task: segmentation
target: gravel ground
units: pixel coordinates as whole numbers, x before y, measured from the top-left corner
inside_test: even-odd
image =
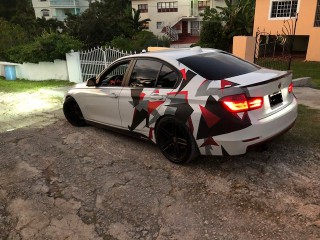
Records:
[[[172,239],[320,239],[320,143],[315,146],[294,140],[296,136],[294,128],[283,137],[271,143],[267,151],[259,152],[251,152],[241,157],[202,157],[187,165],[181,166],[172,164],[165,159],[153,144],[94,127],[76,128],[67,123],[62,114],[60,99],[51,97],[44,93],[22,94],[2,94],[0,101],[0,239],[155,239],[159,240]]]

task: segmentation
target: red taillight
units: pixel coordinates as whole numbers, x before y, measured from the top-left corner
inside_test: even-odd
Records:
[[[288,88],[288,92],[291,93],[293,90],[293,83],[291,83]]]
[[[256,97],[252,98],[248,98],[247,100],[249,105],[249,110],[252,110],[257,109],[261,107],[262,107],[263,103],[263,98],[261,97]]]
[[[261,108],[263,104],[263,98],[261,97],[255,97],[247,98],[245,94],[239,94],[241,95],[226,96],[219,100],[228,111],[236,113],[238,112],[242,112],[256,109]]]

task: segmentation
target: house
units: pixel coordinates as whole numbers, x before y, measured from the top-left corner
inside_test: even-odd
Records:
[[[294,39],[293,52],[304,54],[306,60],[311,61],[320,61],[320,43],[319,45],[320,37],[320,0],[257,0],[256,3],[253,35],[259,30],[269,32],[273,35],[282,34],[282,30],[283,28],[286,35],[293,35],[294,29],[294,25],[288,24],[285,29],[284,24],[285,26],[284,20],[289,20],[291,23],[298,17]]]
[[[200,15],[207,7],[214,8],[218,6],[222,7],[226,6],[224,0],[181,0],[177,1],[163,0],[132,0],[132,8],[139,9],[141,12],[141,19],[151,19],[147,28],[156,35],[160,36],[166,34],[173,42],[186,43],[194,43],[199,39],[202,19]]]
[[[89,6],[89,1],[85,0],[32,0],[32,2],[36,17],[39,18],[45,17],[47,19],[54,18],[58,20],[62,21],[68,16],[65,14],[71,13],[77,15],[85,11]]]

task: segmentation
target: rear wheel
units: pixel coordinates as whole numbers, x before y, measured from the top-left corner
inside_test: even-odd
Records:
[[[84,118],[80,108],[74,98],[70,97],[66,98],[64,103],[63,106],[63,111],[65,116],[69,123],[70,123],[73,125],[78,127],[85,126],[87,125]]]
[[[173,117],[166,117],[161,119],[157,126],[156,131],[156,138],[157,144],[160,148],[161,151],[165,157],[169,160],[174,163],[178,163],[178,164],[193,160],[199,153],[198,148],[192,135],[186,125],[181,122]]]

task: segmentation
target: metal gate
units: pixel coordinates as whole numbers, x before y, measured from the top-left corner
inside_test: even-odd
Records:
[[[265,31],[260,31],[259,28],[256,33],[256,37],[255,54],[254,62],[259,65],[263,67],[280,70],[290,70],[292,58],[293,43],[294,43],[296,27],[298,16],[294,19],[285,20],[282,28],[281,33],[277,33],[274,35]]]
[[[109,65],[118,58],[129,55],[134,54],[136,54],[132,52],[122,51],[109,47],[107,48],[99,47],[85,51],[81,51],[79,52],[80,56],[80,60],[81,72],[83,81],[84,81],[94,76],[96,76],[101,72]]]

